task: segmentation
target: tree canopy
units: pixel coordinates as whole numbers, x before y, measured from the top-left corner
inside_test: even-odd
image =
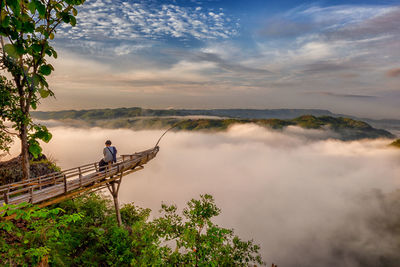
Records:
[[[25,178],[29,178],[29,153],[36,157],[42,152],[38,140],[49,141],[51,136],[46,127],[34,123],[30,115],[31,108],[36,109],[41,99],[54,95],[46,79],[55,69],[48,61],[49,57],[57,58],[57,53],[49,41],[55,39],[56,28],[62,23],[67,23],[75,27],[77,11],[76,6],[83,4],[85,0],[0,0],[1,9],[0,20],[0,36],[1,52],[0,67],[3,72],[0,76],[0,92],[2,113],[0,111],[0,149],[7,151],[10,143],[10,132],[7,128],[6,122],[10,122],[12,127],[21,140],[21,147],[22,163]]]
[[[234,234],[234,230],[221,227],[212,222],[214,218],[220,214],[220,210],[216,205],[212,195],[203,195],[198,199],[193,199],[188,202],[181,214],[176,206],[163,204],[160,216],[152,220],[149,219],[151,210],[138,207],[132,203],[124,205],[121,209],[123,227],[118,227],[113,209],[110,201],[96,194],[90,194],[77,199],[71,200],[61,203],[57,206],[46,209],[31,208],[27,210],[22,210],[12,206],[5,206],[0,208],[0,214],[7,215],[17,214],[13,221],[0,221],[0,264],[28,264],[34,266],[46,263],[56,266],[236,266],[247,266],[257,264],[264,264],[259,252],[260,247],[252,241],[244,241]]]

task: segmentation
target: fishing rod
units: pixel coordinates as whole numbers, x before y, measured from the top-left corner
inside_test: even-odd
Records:
[[[174,128],[175,128],[179,125],[187,121],[188,120],[184,120],[180,121],[176,123],[168,129],[161,135],[156,144],[155,147],[157,147],[159,143],[166,133],[168,132]]]

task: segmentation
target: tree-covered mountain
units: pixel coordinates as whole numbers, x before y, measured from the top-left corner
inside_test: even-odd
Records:
[[[305,115],[340,117],[345,117],[366,122],[376,128],[380,128],[388,130],[396,130],[400,131],[400,120],[392,119],[381,119],[359,118],[354,116],[341,114],[335,114],[328,110],[320,109],[146,109],[138,107],[130,108],[101,109],[79,110],[69,110],[46,112],[37,111],[32,113],[36,119],[45,120],[51,119],[56,120],[73,119],[89,121],[92,120],[115,119],[141,117],[160,117],[183,116],[210,116],[226,118],[245,119],[291,119]]]
[[[35,118],[44,120],[53,119],[57,120],[62,119],[74,119],[89,120],[137,117],[145,116],[144,117],[154,116],[158,117],[173,116],[210,116],[236,118],[247,119],[265,119],[269,118],[286,119],[290,119],[304,115],[325,116],[333,116],[334,114],[328,110],[312,109],[145,109],[138,107],[134,107],[130,108],[102,109],[78,110],[68,110],[49,112],[43,112],[39,111],[33,113]]]
[[[128,128],[137,130],[150,129],[165,129],[177,125],[175,130],[198,131],[222,131],[227,129],[234,124],[239,124],[252,123],[264,127],[275,129],[282,129],[288,126],[298,126],[308,129],[316,129],[331,130],[337,134],[336,138],[343,140],[353,140],[367,138],[394,138],[394,135],[387,131],[382,129],[377,129],[365,122],[348,118],[340,117],[336,117],[330,112],[326,110],[287,110],[283,109],[275,110],[228,109],[202,110],[176,110],[172,109],[164,110],[159,110],[136,108],[120,108],[116,109],[106,109],[86,110],[74,111],[76,110],[48,112],[37,112],[33,115],[38,119],[45,120],[59,120],[68,124],[69,126],[115,128]],[[308,112],[312,113],[311,114],[298,116],[293,119],[293,116]],[[214,116],[210,118],[206,117],[192,118],[195,116]],[[316,117],[314,114],[331,114]],[[258,118],[263,117],[276,116],[279,118]]]

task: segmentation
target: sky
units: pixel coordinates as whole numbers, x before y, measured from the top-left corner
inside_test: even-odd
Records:
[[[60,57],[54,63],[56,70],[49,79],[57,99],[43,100],[40,110],[80,109],[114,107],[177,108],[312,108],[327,109],[333,112],[373,118],[397,118],[400,114],[398,107],[400,97],[400,1],[387,0],[313,1],[282,0],[278,1],[172,0],[168,1],[148,0],[139,1],[121,0],[88,0],[79,10],[77,27],[63,25],[58,29],[54,43]]]

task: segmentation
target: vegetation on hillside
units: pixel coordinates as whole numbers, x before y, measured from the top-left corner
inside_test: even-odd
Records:
[[[152,129],[166,129],[177,124],[175,130],[196,131],[222,131],[226,130],[231,126],[235,124],[241,124],[252,123],[264,127],[275,129],[282,129],[288,126],[297,126],[308,129],[318,129],[331,130],[337,133],[338,138],[342,140],[354,140],[366,138],[395,138],[390,132],[381,129],[377,129],[362,121],[354,120],[349,118],[325,116],[317,117],[310,115],[306,115],[291,119],[237,119],[233,118],[223,119],[225,118],[217,119],[206,118],[196,119],[188,119],[184,117],[143,117],[100,119],[92,113],[83,113],[86,114],[92,114],[90,118],[85,116],[85,120],[73,120],[69,117],[61,121],[67,125],[78,127],[86,126],[89,127],[115,128],[128,128],[137,130]],[[106,114],[102,112],[100,118]]]
[[[33,112],[34,117],[43,120],[55,119],[53,120],[68,119],[91,120],[98,120],[122,118],[145,117],[160,117],[183,116],[208,116],[223,117],[247,119],[266,118],[294,118],[306,114],[310,114],[316,116],[326,116],[333,115],[330,111],[326,110],[312,109],[146,109],[138,107],[133,107],[131,108],[100,109],[80,110],[68,110],[49,112]]]
[[[395,147],[400,148],[400,139],[399,139],[395,140],[395,141],[391,143],[392,144],[390,145]]]
[[[23,210],[19,210],[11,206],[4,206],[0,208],[1,216],[8,215],[17,215],[12,221],[0,221],[0,265],[21,266],[44,266],[48,263],[52,266],[247,266],[257,264],[264,264],[259,252],[260,247],[251,241],[244,241],[234,235],[233,230],[220,227],[213,222],[213,217],[220,215],[220,210],[215,204],[213,197],[209,195],[203,195],[198,199],[193,199],[187,203],[187,207],[180,213],[175,205],[162,204],[159,218],[149,220],[150,209],[144,209],[136,206],[132,203],[124,205],[121,209],[123,227],[118,227],[115,218],[115,214],[109,200],[96,194],[90,194],[73,200],[69,200],[48,209],[39,209],[35,207]]]

